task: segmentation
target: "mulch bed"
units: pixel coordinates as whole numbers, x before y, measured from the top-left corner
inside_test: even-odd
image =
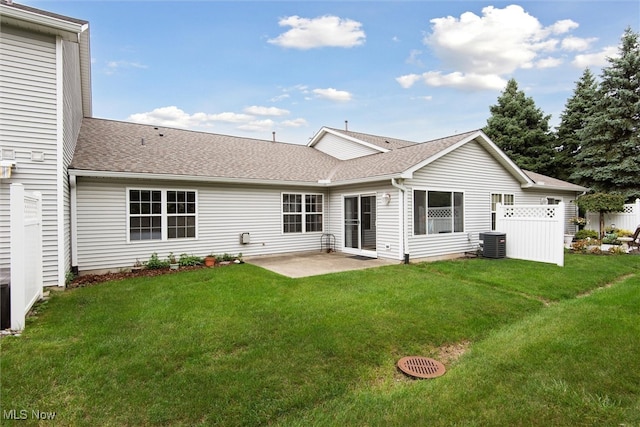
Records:
[[[82,275],[75,278],[67,285],[68,289],[83,287],[99,284],[108,281],[120,280],[138,277],[152,277],[169,274],[173,274],[181,272],[196,270],[204,268],[209,268],[202,265],[194,266],[181,267],[177,270],[171,270],[170,268],[156,269],[144,269],[137,272],[120,272],[116,273],[94,274]]]

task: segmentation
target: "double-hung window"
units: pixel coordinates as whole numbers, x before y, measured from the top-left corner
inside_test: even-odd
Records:
[[[414,230],[414,235],[454,233],[464,231],[464,192],[413,190],[413,208]]]
[[[173,190],[127,189],[128,215],[128,233],[129,241],[161,240],[187,238],[196,238],[197,207],[195,191]]]
[[[496,229],[496,207],[498,203],[505,205],[514,205],[514,194],[509,194],[491,193],[491,229],[494,230]]]
[[[323,232],[323,194],[282,193],[282,213],[283,233]]]

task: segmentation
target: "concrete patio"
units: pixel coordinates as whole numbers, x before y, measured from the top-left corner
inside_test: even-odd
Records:
[[[345,271],[365,269],[387,265],[399,264],[399,261],[376,258],[369,258],[336,252],[331,253],[317,252],[305,252],[303,253],[292,253],[273,255],[250,257],[245,257],[244,261],[288,277],[295,278],[312,276]]]

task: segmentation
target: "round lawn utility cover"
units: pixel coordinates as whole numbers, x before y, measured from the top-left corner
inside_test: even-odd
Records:
[[[433,359],[419,356],[408,356],[400,359],[397,363],[398,368],[403,372],[411,376],[419,378],[433,378],[441,376],[446,372],[445,366],[440,362]]]

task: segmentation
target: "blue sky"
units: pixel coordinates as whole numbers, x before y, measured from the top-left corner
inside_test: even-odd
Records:
[[[274,130],[278,141],[304,144],[323,126],[343,128],[347,119],[351,130],[421,142],[486,126],[490,105],[495,104],[507,80],[513,78],[546,114],[552,114],[551,126],[558,126],[560,113],[586,66],[599,76],[606,56],[616,55],[620,37],[627,26],[637,33],[640,25],[640,1],[618,1],[345,1],[72,1],[20,0],[16,2],[90,21],[94,117],[147,123],[270,140]]]

